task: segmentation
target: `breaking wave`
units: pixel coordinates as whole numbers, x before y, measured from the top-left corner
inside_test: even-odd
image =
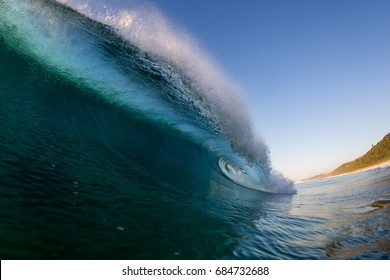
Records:
[[[202,51],[195,39],[173,24],[156,8],[137,2],[110,1],[64,0],[51,1],[47,0],[0,0],[2,14],[0,25],[2,43],[23,57],[30,58],[55,77],[70,84],[84,97],[102,100],[113,110],[120,110],[126,117],[126,122],[118,120],[114,126],[104,126],[104,131],[115,130],[115,137],[104,142],[114,151],[132,160],[149,172],[165,178],[175,177],[167,175],[167,165],[169,173],[184,172],[191,178],[200,173],[209,180],[220,181],[228,178],[230,182],[249,188],[274,193],[295,193],[294,184],[272,169],[267,148],[253,130],[248,111],[239,89],[228,78],[212,59]],[[110,112],[98,113],[110,119]],[[95,134],[103,134],[101,127]]]

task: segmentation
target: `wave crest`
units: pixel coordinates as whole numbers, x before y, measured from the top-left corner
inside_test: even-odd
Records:
[[[254,133],[246,104],[238,87],[231,82],[210,56],[204,53],[198,45],[196,40],[170,22],[157,8],[150,6],[146,9],[145,4],[134,2],[120,4],[102,0],[98,1],[84,0],[56,0],[70,7],[92,19],[110,26],[126,39],[144,51],[152,53],[172,62],[182,70],[184,75],[191,80],[191,93],[201,95],[212,114],[213,121],[225,137],[229,140],[236,151],[252,162],[260,159],[268,163],[268,149],[260,139]]]

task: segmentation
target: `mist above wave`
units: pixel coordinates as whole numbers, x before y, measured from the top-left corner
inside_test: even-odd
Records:
[[[230,81],[222,70],[199,46],[196,40],[187,33],[170,22],[156,7],[135,1],[130,2],[98,0],[56,0],[59,2],[83,14],[92,19],[107,25],[111,27],[127,40],[139,47],[141,51],[152,53],[172,62],[179,67],[186,77],[190,79],[193,94],[197,94],[206,99],[208,106],[211,110],[213,121],[230,142],[235,150],[250,161],[260,160],[264,163],[269,164],[268,149],[253,130],[248,110],[241,93],[237,86]]]

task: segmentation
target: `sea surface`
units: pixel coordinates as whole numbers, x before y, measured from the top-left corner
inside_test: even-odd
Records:
[[[0,259],[390,259],[390,165],[357,173],[295,184],[273,169],[267,148],[254,131],[241,93],[221,70],[197,45],[196,41],[170,23],[158,10],[148,9],[136,2],[95,0],[0,0]]]

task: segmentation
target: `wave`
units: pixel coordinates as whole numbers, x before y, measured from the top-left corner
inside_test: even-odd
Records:
[[[145,157],[161,160],[164,153],[165,161],[177,167],[187,160],[195,171],[199,165],[208,165],[215,180],[221,180],[222,175],[237,184],[248,188],[275,193],[295,193],[291,182],[275,171],[270,164],[268,148],[253,131],[248,111],[239,89],[231,82],[211,58],[204,53],[193,38],[175,26],[157,9],[137,2],[72,0],[0,0],[2,15],[0,20],[1,40],[21,55],[31,57],[52,72],[73,83],[76,87],[87,89],[83,92],[123,110],[139,126],[149,127],[142,140],[153,138],[149,144],[152,151],[138,157],[143,165],[147,165]],[[203,155],[197,163],[197,152]],[[167,146],[163,142],[172,142]],[[138,141],[141,146],[143,141]]]

